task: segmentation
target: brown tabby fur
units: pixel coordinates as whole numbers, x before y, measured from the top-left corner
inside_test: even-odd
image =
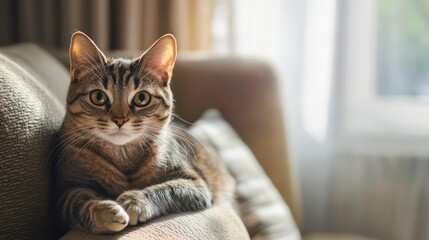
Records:
[[[173,114],[173,99],[170,87],[170,81],[176,55],[176,43],[173,35],[166,35],[158,40],[145,54],[135,60],[107,58],[85,34],[77,31],[72,37],[70,52],[72,78],[67,98],[67,112],[61,129],[54,170],[54,178],[58,200],[58,207],[63,225],[67,228],[78,228],[96,233],[111,233],[120,231],[128,225],[134,225],[163,215],[205,209],[215,204],[226,203],[233,199],[234,182],[213,152],[208,150],[184,130],[170,124]],[[149,106],[139,107],[133,103],[134,94],[141,91],[147,91],[151,96]],[[90,95],[93,90],[102,90],[110,100],[105,104],[99,107],[91,102]],[[118,119],[122,119],[126,122],[121,126],[114,123]],[[121,131],[125,131],[117,136],[110,131]]]

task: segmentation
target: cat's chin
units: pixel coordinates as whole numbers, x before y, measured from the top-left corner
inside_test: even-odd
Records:
[[[105,140],[115,145],[120,146],[124,145],[133,141],[138,137],[135,135],[117,134],[103,134],[102,137]]]

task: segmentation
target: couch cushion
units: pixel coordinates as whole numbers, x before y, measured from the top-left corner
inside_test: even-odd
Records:
[[[69,78],[66,70],[54,59],[42,50],[34,45],[22,45],[8,48],[0,48],[0,194],[0,239],[48,239],[51,233],[49,225],[49,202],[50,180],[47,162],[51,137],[61,124],[64,113],[64,107],[60,99],[52,93],[58,86],[58,95],[64,94],[64,90],[68,85]]]
[[[117,234],[109,235],[95,235],[78,230],[74,230],[65,235],[61,240],[90,240],[115,239],[119,240],[136,239],[141,239],[162,240],[166,239],[177,240],[201,240],[199,239],[210,240],[223,239],[228,240],[249,239],[245,227],[235,212],[231,208],[225,207],[213,207],[202,211],[178,214],[166,216],[159,218],[144,224],[133,227],[128,227],[123,231]]]
[[[32,76],[43,89],[59,101],[60,105],[65,108],[67,92],[69,86],[70,78],[68,70],[57,60],[45,50],[34,44],[27,44],[17,44],[12,46],[0,48],[0,53],[6,55]]]
[[[225,162],[229,170],[237,181],[237,187],[238,201],[242,219],[252,239],[278,239],[297,240],[301,239],[299,231],[288,207],[283,200],[278,192],[264,172],[256,159],[250,150],[238,136],[232,128],[220,115],[218,111],[214,110],[210,110],[205,113],[203,117],[199,120],[191,127],[190,132],[204,143],[209,145],[217,150],[223,162]]]

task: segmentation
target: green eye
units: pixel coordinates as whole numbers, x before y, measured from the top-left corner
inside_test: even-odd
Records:
[[[99,90],[95,90],[90,93],[90,99],[92,103],[98,106],[100,106],[106,104],[108,100],[106,95],[103,91]]]
[[[150,96],[146,91],[141,91],[143,92],[139,92],[134,96],[133,101],[136,106],[143,107],[149,104],[150,102],[151,97]]]

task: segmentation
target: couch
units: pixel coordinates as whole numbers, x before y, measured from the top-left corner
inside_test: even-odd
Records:
[[[206,144],[210,144],[217,149],[238,183],[238,195],[240,214],[228,207],[217,206],[201,211],[167,216],[133,227],[128,227],[120,233],[111,235],[94,235],[78,230],[72,230],[61,238],[66,239],[270,239],[300,239],[300,234],[289,209],[279,193],[255,159],[258,158],[266,163],[264,167],[271,173],[271,179],[286,197],[291,197],[288,187],[282,183],[288,181],[284,134],[274,75],[268,66],[262,62],[230,58],[206,58],[193,57],[178,59],[172,80],[176,103],[177,120],[186,119],[183,123],[196,122],[189,125],[189,130]],[[51,177],[48,168],[48,159],[56,133],[60,126],[65,112],[65,98],[70,79],[67,68],[67,56],[63,51],[50,53],[34,44],[19,44],[0,48],[0,226],[0,239],[54,239],[60,237],[55,235],[54,223],[51,216]],[[209,108],[219,109],[204,113]]]
[[[184,125],[205,144],[209,144],[218,151],[221,158],[237,181],[237,194],[239,214],[231,208],[218,206],[201,211],[166,216],[134,227],[128,227],[120,233],[111,235],[94,235],[75,229],[62,236],[55,235],[51,206],[51,180],[48,161],[55,135],[61,124],[65,111],[65,99],[70,79],[68,72],[68,56],[66,50],[43,49],[33,44],[19,44],[0,48],[0,239],[89,239],[252,239],[256,240],[269,239],[301,240],[295,219],[299,220],[299,210],[291,179],[282,113],[275,75],[269,66],[259,61],[228,57],[179,56],[173,75],[172,86],[176,101],[177,121]],[[335,234],[312,234],[303,238],[307,240],[369,240],[358,236]],[[134,53],[112,52],[112,56],[129,56]]]

